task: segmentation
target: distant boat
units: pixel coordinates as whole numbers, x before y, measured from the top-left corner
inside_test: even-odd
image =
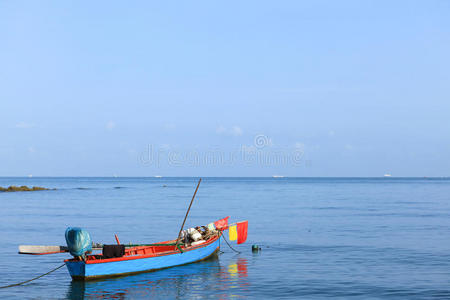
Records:
[[[28,177],[31,178],[34,176],[31,174],[29,174]]]
[[[389,174],[384,174],[384,177],[391,177],[393,175]]]
[[[271,177],[276,178],[284,178],[284,176],[282,175],[274,175]]]
[[[162,176],[160,175],[156,175],[153,177],[158,178],[162,178]]]

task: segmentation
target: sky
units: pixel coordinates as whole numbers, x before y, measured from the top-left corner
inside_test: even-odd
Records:
[[[450,1],[132,1],[5,1],[0,2],[0,176],[252,176],[382,176],[388,173],[394,176],[450,176]]]

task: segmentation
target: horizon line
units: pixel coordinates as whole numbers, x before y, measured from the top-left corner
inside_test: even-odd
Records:
[[[24,178],[28,179],[39,178],[156,178],[218,178],[271,178],[275,179],[292,178],[382,178],[386,179],[401,178],[450,178],[450,176],[382,176],[320,176],[279,176],[275,175],[271,176],[30,176],[6,176],[0,175],[0,178]]]

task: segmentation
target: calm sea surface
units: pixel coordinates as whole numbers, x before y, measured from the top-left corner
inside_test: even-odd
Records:
[[[450,179],[354,178],[204,178],[186,226],[202,225],[229,215],[231,221],[249,220],[249,234],[247,242],[241,245],[231,244],[242,253],[236,254],[223,242],[221,248],[224,253],[208,261],[139,275],[87,283],[72,282],[66,267],[26,285],[0,290],[0,298],[64,299],[103,298],[135,299],[142,298],[180,299],[189,298],[256,298],[319,299],[332,297],[339,299],[450,299]],[[123,243],[142,243],[157,242],[175,238],[196,185],[197,178],[0,178],[0,186],[19,185],[35,185],[58,189],[53,191],[10,193],[0,193],[0,286],[22,281],[46,272],[60,265],[67,254],[35,256],[17,254],[18,244],[65,245],[64,232],[67,226],[77,226],[85,228],[96,242],[113,243],[115,233]],[[262,251],[256,254],[251,252],[251,244],[261,245]]]

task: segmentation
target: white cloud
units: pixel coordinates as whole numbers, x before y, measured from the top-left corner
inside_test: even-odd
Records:
[[[354,149],[353,145],[349,144],[347,144],[344,146],[346,150],[350,151]]]
[[[24,122],[20,122],[16,124],[15,127],[18,128],[26,129],[35,127],[35,124],[31,123]]]
[[[31,147],[28,148],[28,152],[31,153],[35,153],[36,152],[35,148],[31,146]]]
[[[305,144],[300,142],[296,142],[295,144],[295,148],[297,149],[304,150],[305,146]]]
[[[167,130],[172,130],[176,129],[176,125],[172,123],[168,123],[164,125],[164,128]]]
[[[227,130],[226,129],[224,126],[220,126],[216,129],[216,133],[219,134],[225,134]]]
[[[105,126],[106,128],[106,129],[110,130],[114,129],[116,125],[115,122],[111,121],[108,121]]]
[[[241,136],[243,135],[243,131],[241,127],[235,125],[229,129],[223,126],[219,126],[216,130],[216,133],[219,134],[235,136]]]
[[[171,145],[169,144],[160,144],[159,147],[161,150],[169,150],[171,149]]]
[[[235,136],[242,136],[243,132],[243,130],[238,126],[233,126],[231,130],[231,134]]]

